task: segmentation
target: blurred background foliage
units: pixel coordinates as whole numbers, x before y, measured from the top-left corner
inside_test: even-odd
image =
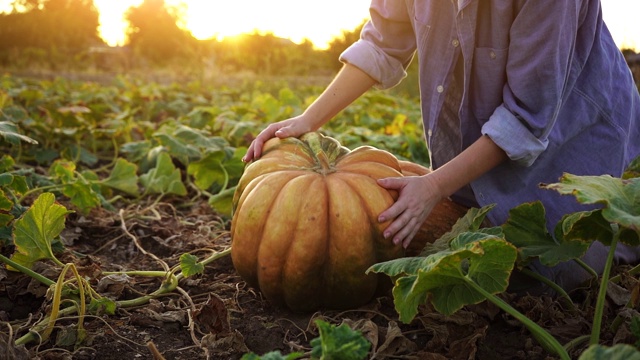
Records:
[[[342,65],[338,60],[339,54],[358,38],[363,24],[334,38],[326,49],[318,50],[309,40],[298,44],[270,33],[252,33],[224,39],[197,40],[180,22],[183,8],[166,4],[164,0],[144,0],[139,6],[130,8],[126,14],[128,42],[124,46],[110,47],[98,36],[99,14],[92,0],[13,0],[11,12],[0,13],[0,67],[3,71],[32,76],[46,74],[65,75],[82,73],[86,75],[120,75],[125,74],[154,76],[153,81],[179,81],[196,79],[209,82],[217,79],[242,76],[253,79],[257,76],[268,81],[270,76],[280,79],[289,76],[298,82],[302,78],[321,86],[327,83]],[[417,68],[415,61],[409,69],[410,76],[393,91],[402,95],[414,97],[418,95],[417,76],[413,76]],[[632,50],[624,50],[636,80],[640,84],[640,58]]]

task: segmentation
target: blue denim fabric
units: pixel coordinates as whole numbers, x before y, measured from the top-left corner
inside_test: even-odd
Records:
[[[459,111],[462,147],[466,148],[483,134],[488,136],[506,152],[510,159],[471,184],[479,205],[498,204],[488,215],[493,224],[502,224],[507,220],[509,209],[525,202],[540,200],[545,206],[550,228],[565,214],[589,208],[576,203],[575,198],[539,188],[539,183],[556,183],[564,171],[578,175],[620,175],[633,158],[640,155],[640,96],[623,56],[615,44],[602,18],[602,12],[599,0],[405,0],[373,0],[370,7],[371,21],[366,24],[359,40],[341,55],[340,59],[361,69],[377,80],[381,89],[396,86],[406,75],[405,70],[415,55],[419,59],[422,114],[427,142],[439,130],[436,126],[454,70],[453,57],[458,46],[463,55],[464,73],[462,102]],[[637,247],[625,250],[619,258],[637,260],[640,253]],[[596,268],[605,256],[598,252],[593,257]]]

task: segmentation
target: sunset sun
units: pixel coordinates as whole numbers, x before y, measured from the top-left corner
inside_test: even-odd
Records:
[[[309,38],[317,48],[324,48],[333,37],[340,35],[342,30],[354,30],[368,15],[369,0],[352,0],[347,2],[336,0],[317,2],[290,0],[259,1],[253,0],[230,1],[188,0],[190,1],[166,0],[166,4],[173,5],[184,4],[184,25],[197,39],[222,38],[256,31],[261,32],[270,32],[279,37],[288,38],[297,43]],[[124,31],[127,25],[122,16],[128,7],[139,5],[143,0],[95,0],[94,2],[100,11],[101,35],[109,45],[122,45],[126,41]]]

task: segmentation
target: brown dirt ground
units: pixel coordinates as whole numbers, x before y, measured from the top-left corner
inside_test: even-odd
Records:
[[[273,306],[263,298],[258,290],[249,288],[237,274],[228,256],[207,265],[203,274],[181,280],[178,290],[136,306],[118,309],[115,315],[89,316],[84,321],[87,337],[80,346],[65,340],[77,327],[77,318],[69,316],[58,321],[49,339],[15,347],[13,341],[27,333],[28,328],[50,311],[51,302],[46,298],[47,288],[21,273],[0,271],[0,358],[31,359],[166,359],[187,360],[210,359],[238,359],[248,352],[263,354],[277,349],[286,354],[296,351],[309,354],[309,342],[318,335],[314,320],[321,319],[336,324],[345,322],[362,333],[373,343],[370,359],[552,359],[521,324],[495,307],[485,303],[467,307],[450,317],[442,316],[425,305],[411,324],[399,323],[390,294],[375,299],[365,306],[348,311],[320,311],[310,314],[297,314]],[[213,251],[223,251],[229,247],[229,223],[218,216],[204,202],[193,206],[181,206],[162,203],[155,206],[155,212],[139,207],[129,207],[123,212],[124,226],[118,213],[96,210],[86,216],[70,214],[62,237],[67,249],[58,256],[64,263],[73,262],[99,293],[120,300],[132,299],[154,292],[160,285],[160,279],[137,276],[106,281],[100,271],[137,270],[162,270],[161,261],[171,266],[178,264],[180,255],[190,252],[202,258]],[[502,296],[507,301],[548,330],[563,343],[590,332],[594,289],[588,289],[572,295],[579,309],[573,313],[551,298]],[[637,314],[634,309],[622,310],[624,303],[613,294],[607,306],[601,343],[634,343],[636,339],[630,332],[625,322],[614,330],[610,327],[616,314]],[[35,269],[53,279],[57,278],[60,269],[42,261]],[[627,279],[619,289],[623,294],[638,294],[638,280]],[[572,352],[575,359],[587,346],[581,342]],[[3,255],[10,256],[12,249],[2,249]]]

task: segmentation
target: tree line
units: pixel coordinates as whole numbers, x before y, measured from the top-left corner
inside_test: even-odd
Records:
[[[12,11],[0,14],[0,67],[22,69],[80,70],[93,68],[123,71],[140,68],[176,67],[189,68],[209,67],[225,73],[249,72],[261,75],[306,75],[333,72],[339,68],[338,55],[351,43],[357,39],[362,25],[335,38],[326,50],[317,50],[308,39],[299,45],[270,33],[251,33],[221,40],[198,40],[187,30],[179,26],[183,8],[169,6],[162,0],[144,0],[140,5],[129,8],[125,15],[129,25],[126,31],[128,42],[124,47],[109,48],[99,36],[99,13],[92,0],[13,0]]]

